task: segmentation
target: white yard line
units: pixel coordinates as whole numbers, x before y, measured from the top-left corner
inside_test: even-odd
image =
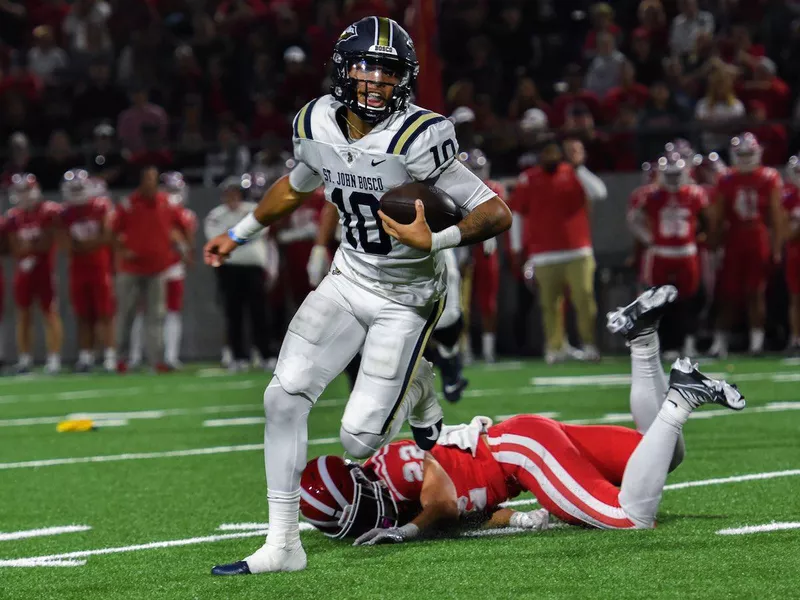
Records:
[[[626,386],[630,385],[631,379],[630,374],[604,374],[598,375],[551,376],[547,377],[533,377],[530,381],[532,386],[542,388],[565,388],[595,386],[605,387]],[[786,383],[800,381],[800,373],[784,372],[744,373],[740,374],[732,373],[714,372],[716,373],[705,373],[710,377],[720,379],[730,378],[732,382],[769,381],[775,383]]]
[[[248,425],[265,424],[265,417],[241,417],[243,418],[213,419],[203,421],[202,426],[205,427],[215,427],[238,426]]]
[[[800,529],[800,522],[771,522],[773,523],[751,526],[747,526],[736,528],[722,529],[716,532],[718,535],[740,535],[765,532],[780,531],[796,529]]]
[[[5,541],[24,539],[38,537],[58,535],[66,533],[70,533],[87,531],[93,528],[87,525],[70,525],[68,526],[60,526],[18,531],[14,532],[0,532],[0,542]]]
[[[264,530],[268,530],[269,526],[269,523],[253,523],[248,522],[244,523],[223,523],[216,529],[219,531],[241,531]],[[300,522],[299,527],[300,531],[314,531],[316,528],[312,525],[310,523]]]

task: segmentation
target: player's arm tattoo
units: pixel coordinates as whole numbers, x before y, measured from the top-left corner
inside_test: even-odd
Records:
[[[510,228],[512,223],[512,213],[503,200],[496,196],[476,207],[458,224],[461,234],[461,246],[478,243],[496,236]]]

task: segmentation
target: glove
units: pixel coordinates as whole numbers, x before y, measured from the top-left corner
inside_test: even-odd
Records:
[[[370,546],[387,543],[401,543],[414,538],[419,534],[419,528],[415,525],[410,523],[400,527],[392,527],[387,529],[379,528],[374,528],[358,537],[353,544],[355,546]]]
[[[482,242],[482,249],[485,256],[490,256],[497,251],[497,242],[496,238],[490,238]]]
[[[315,289],[321,282],[330,268],[330,261],[328,255],[328,251],[326,247],[321,245],[315,245],[312,249],[307,266],[307,273],[310,286]]]
[[[510,526],[533,531],[540,531],[548,529],[549,525],[549,512],[543,508],[527,512],[516,512],[510,516],[509,523]]]

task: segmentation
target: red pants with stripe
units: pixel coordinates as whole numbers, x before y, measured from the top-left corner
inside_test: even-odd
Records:
[[[531,415],[520,415],[489,428],[488,441],[495,458],[508,477],[515,479],[523,489],[532,493],[540,504],[559,519],[572,524],[611,529],[634,528],[635,524],[626,515],[619,502],[619,488],[627,461],[643,436],[634,430],[616,426],[588,426],[563,424],[548,418]]]

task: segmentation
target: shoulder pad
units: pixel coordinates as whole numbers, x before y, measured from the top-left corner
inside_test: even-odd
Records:
[[[419,136],[434,124],[446,121],[445,117],[436,113],[422,109],[406,117],[406,118],[391,140],[387,149],[387,154],[406,154],[413,143]]]
[[[394,145],[393,153],[406,156],[406,168],[410,176],[417,180],[424,180],[436,177],[448,168],[455,161],[458,154],[458,145],[455,134],[455,130],[452,122],[435,113],[428,113],[418,117],[410,124],[406,121],[396,135],[397,141]]]
[[[312,140],[314,139],[312,129],[312,113],[315,105],[321,98],[316,98],[308,103],[298,112],[293,121],[293,135],[295,139],[307,139]]]

